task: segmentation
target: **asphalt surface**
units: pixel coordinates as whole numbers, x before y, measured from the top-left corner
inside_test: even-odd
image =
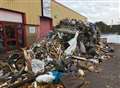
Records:
[[[89,81],[88,87],[86,88],[120,88],[120,45],[114,45],[116,44],[112,45],[115,50],[114,54],[113,52],[114,57],[106,61],[101,64],[100,63],[99,69],[100,67],[101,71],[100,73],[91,72],[87,73],[86,78],[87,81]]]

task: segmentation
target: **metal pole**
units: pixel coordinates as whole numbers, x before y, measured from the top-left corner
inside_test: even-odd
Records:
[[[43,0],[41,0],[41,15],[44,16],[43,13]]]

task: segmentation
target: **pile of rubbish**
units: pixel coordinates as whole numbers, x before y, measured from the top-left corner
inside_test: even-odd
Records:
[[[9,57],[7,62],[0,61],[0,88],[17,88],[21,86],[28,86],[24,88],[49,88],[51,87],[39,87],[44,84],[45,85],[56,84],[50,88],[78,88],[85,84],[85,80],[82,78],[84,78],[87,71],[91,71],[96,72],[95,66],[103,61],[112,57],[111,52],[115,51],[106,43],[101,41],[100,40],[100,32],[98,28],[93,24],[92,23],[86,24],[75,20],[69,21],[68,20],[66,25],[66,19],[65,22],[61,20],[60,24],[56,27],[54,31],[49,33],[46,39],[37,42],[32,45],[29,49],[23,48],[19,51],[12,51]],[[71,31],[71,27],[68,25],[72,26],[73,25],[74,26],[72,30]]]

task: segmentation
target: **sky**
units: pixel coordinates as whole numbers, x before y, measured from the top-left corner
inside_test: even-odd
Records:
[[[86,16],[88,19],[88,21],[95,23],[94,22],[102,21],[106,23],[107,24],[120,24],[120,0],[55,0],[58,2],[76,11],[82,15]]]

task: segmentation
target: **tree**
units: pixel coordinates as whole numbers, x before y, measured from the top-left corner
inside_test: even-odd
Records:
[[[102,33],[109,33],[111,30],[110,26],[101,21],[99,22],[97,22],[95,23]]]

